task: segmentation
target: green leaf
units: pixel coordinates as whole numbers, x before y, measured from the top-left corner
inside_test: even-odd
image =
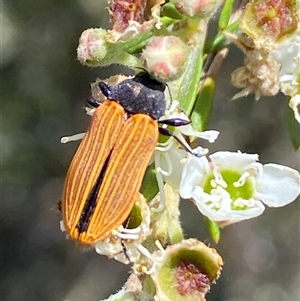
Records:
[[[203,50],[205,38],[204,31],[205,33],[205,24],[201,23],[201,20],[193,19],[188,21],[195,24],[190,24],[190,28],[196,28],[202,26],[202,32],[195,30],[193,35],[190,35],[190,39],[193,43],[193,47],[190,47],[190,51],[189,58],[187,63],[186,70],[183,75],[181,80],[181,84],[178,93],[175,98],[179,101],[181,108],[189,115],[193,109],[196,98],[198,88],[202,72],[203,60]]]
[[[232,12],[232,11],[234,0],[226,0],[221,13],[220,15],[219,22],[219,30],[222,31],[227,28]]]
[[[288,126],[291,139],[293,146],[295,150],[299,150],[298,149],[300,145],[300,125],[296,119],[295,118],[293,110],[290,107],[288,110]]]
[[[153,31],[149,31],[143,32],[137,35],[129,40],[125,42],[120,42],[116,43],[125,51],[130,54],[133,54],[141,52],[141,51],[147,44],[149,39],[154,36],[156,31],[155,30]],[[166,17],[164,17],[160,18],[160,20],[165,27],[170,25],[170,24],[174,23],[174,20],[170,18]],[[163,30],[163,26],[161,30]]]
[[[164,5],[162,10],[161,15],[164,16],[177,20],[179,20],[183,19],[183,15],[177,10],[174,4],[169,2]]]
[[[149,294],[153,299],[151,300],[154,300],[154,296],[156,292],[155,286],[153,281],[149,275],[145,275],[145,277],[142,283],[143,285],[143,290],[144,292]]]
[[[128,224],[124,225],[129,229],[133,229],[136,228],[141,225],[142,221],[142,218],[141,209],[138,205],[134,205],[134,206],[131,212],[128,220]]]
[[[183,230],[180,223],[179,218],[175,219],[177,220],[169,220],[168,234],[169,238],[171,244],[175,244],[180,242],[184,239]]]
[[[215,243],[219,243],[218,242],[220,239],[221,234],[220,227],[214,222],[207,218],[205,218],[205,221],[207,229],[211,237]]]
[[[121,47],[124,49],[123,50],[130,54],[133,54],[138,53],[145,47],[148,42],[149,38],[153,37],[153,33],[149,31],[139,34],[126,42],[120,42],[116,43]]]
[[[159,189],[156,177],[156,173],[154,163],[153,163],[149,166],[148,166],[145,174],[144,177],[140,191],[144,196],[148,202],[150,201],[158,194],[159,190]]]
[[[209,54],[207,53],[212,53],[216,52],[222,48],[226,43],[229,44],[229,42],[226,37],[222,32],[219,32],[213,39],[209,39],[206,43],[204,49],[204,53]],[[232,33],[238,30],[240,22],[238,21],[231,23],[226,29],[227,32],[231,32]]]
[[[209,122],[211,115],[213,106],[213,102],[215,89],[215,81],[212,77],[207,77],[204,81],[200,91],[197,97],[196,101],[191,117],[192,124],[194,129],[198,131],[202,131],[206,129],[207,123]]]

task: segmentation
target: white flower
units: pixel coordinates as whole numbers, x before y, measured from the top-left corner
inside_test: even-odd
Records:
[[[179,188],[180,178],[181,180],[182,168],[181,161],[185,158],[188,152],[193,153],[193,151],[187,142],[186,143],[185,137],[190,137],[190,139],[199,138],[206,140],[212,144],[218,138],[219,132],[214,130],[210,130],[201,132],[194,130],[191,124],[188,124],[183,126],[178,126],[174,128],[173,137],[169,137],[165,142],[158,144],[155,150],[155,162],[156,168],[159,168],[159,172],[161,172],[163,176],[165,181],[175,188]],[[180,119],[190,121],[184,113],[173,113],[165,115],[164,118],[171,119]],[[201,148],[201,151],[199,152],[200,148],[198,148],[199,155],[203,154],[202,155],[206,154],[206,150]],[[177,148],[180,144],[185,150]],[[159,121],[163,123],[163,119]]]
[[[171,185],[174,188],[179,188],[180,181],[181,179],[183,166],[181,163],[182,161],[187,155],[185,150],[179,149],[177,148],[178,142],[177,144],[174,138],[169,138],[166,143],[161,143],[156,147],[154,155],[155,161],[155,165],[156,171],[162,175],[164,181]]]
[[[201,132],[194,130],[190,124],[176,127],[173,133],[174,137],[169,137],[167,141],[163,143],[158,143],[158,144],[155,150],[154,157],[156,175],[161,197],[161,201],[159,207],[155,210],[160,211],[164,208],[165,201],[164,192],[164,182],[170,184],[173,188],[178,189],[179,187],[182,174],[183,165],[183,161],[186,157],[188,152],[193,153],[193,151],[183,136],[188,136],[193,139],[195,137],[207,140],[212,144],[217,138],[220,132],[213,130]],[[176,118],[188,120],[186,116],[183,113],[167,115],[168,119]],[[207,149],[203,149],[199,147],[195,153],[201,156],[207,154]],[[177,148],[180,144],[185,150]]]
[[[180,185],[180,193],[183,198],[187,199],[192,198],[200,212],[211,220],[217,222],[221,226],[256,217],[262,214],[265,208],[264,204],[270,207],[279,207],[287,205],[296,199],[299,194],[300,176],[296,170],[283,166],[275,164],[269,164],[263,165],[257,162],[259,155],[244,154],[237,152],[218,152],[206,157],[198,158],[189,154],[183,170],[182,179]]]
[[[158,144],[155,150],[155,165],[157,170],[163,175],[164,181],[171,185],[171,186],[175,188],[179,188],[182,172],[182,161],[187,155],[187,151],[193,152],[189,145],[187,143],[182,134],[186,136],[195,137],[201,138],[207,140],[212,143],[218,138],[219,132],[212,130],[210,131],[198,132],[193,129],[191,125],[187,125],[185,126],[177,127],[174,132],[174,135],[179,139],[186,150],[180,149],[178,148],[179,144],[172,136],[166,142]],[[208,152],[206,149],[202,149],[199,153],[200,148],[198,148],[198,155],[204,155]]]
[[[279,73],[279,79],[281,91],[286,95],[293,96],[299,91],[300,61],[300,28],[298,28],[296,32],[282,43],[282,45],[277,49],[271,52],[271,56],[273,56],[281,66]]]

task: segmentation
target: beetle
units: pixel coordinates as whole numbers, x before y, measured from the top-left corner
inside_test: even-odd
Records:
[[[112,87],[103,82],[99,82],[99,87],[107,100],[101,103],[93,99],[89,103],[96,108],[93,114],[91,123],[71,162],[67,174],[63,191],[62,207],[63,223],[70,238],[85,244],[92,244],[108,237],[115,229],[126,221],[135,203],[147,167],[157,144],[159,133],[166,135],[172,135],[168,130],[158,126],[159,120],[164,114],[166,109],[166,102],[164,93],[165,85],[152,78],[147,72],[142,71],[132,78],[127,79]],[[179,126],[189,124],[186,120],[176,118],[163,121],[167,125]]]

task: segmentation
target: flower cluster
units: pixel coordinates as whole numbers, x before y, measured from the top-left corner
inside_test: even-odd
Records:
[[[109,10],[113,24],[111,31],[100,28],[88,29],[82,33],[77,51],[78,59],[82,64],[93,67],[120,64],[136,69],[144,69],[151,76],[159,92],[167,81],[168,85],[164,93],[167,108],[163,117],[155,121],[167,135],[160,135],[148,167],[138,196],[128,219],[122,222],[103,239],[92,244],[96,252],[127,264],[132,264],[132,273],[122,290],[106,300],[144,300],[167,301],[203,300],[210,287],[220,275],[223,262],[216,250],[208,247],[196,239],[184,239],[183,230],[181,226],[179,204],[181,198],[192,201],[207,221],[218,228],[262,215],[266,207],[282,207],[294,201],[299,196],[300,178],[299,172],[291,168],[272,163],[264,164],[258,162],[258,155],[238,152],[220,151],[211,154],[208,149],[200,146],[203,141],[214,143],[220,134],[217,130],[205,130],[213,110],[213,96],[215,88],[215,75],[220,65],[220,49],[229,41],[233,41],[246,53],[245,65],[232,73],[232,83],[243,90],[233,98],[254,93],[256,100],[263,95],[273,96],[280,91],[290,97],[290,105],[294,110],[296,119],[300,122],[298,108],[299,102],[299,50],[300,42],[299,23],[295,13],[296,7],[293,1],[251,1],[245,10],[241,7],[232,13],[232,2],[226,2],[220,17],[220,31],[213,41],[207,41],[206,34],[209,22],[223,1],[212,0],[178,1],[142,1],[109,1]],[[92,99],[99,104],[111,100],[109,93],[102,92],[98,79],[92,86]],[[131,76],[115,76],[105,80],[102,84],[115,87]],[[61,143],[82,139],[85,133],[62,138]],[[135,98],[142,88],[132,87]],[[95,109],[86,108],[87,114],[94,115]],[[216,242],[220,239],[211,232],[212,239]],[[237,35],[242,30],[248,37]],[[177,120],[183,123],[176,126]],[[169,125],[171,119],[175,124]],[[148,86],[153,87],[153,82]]]

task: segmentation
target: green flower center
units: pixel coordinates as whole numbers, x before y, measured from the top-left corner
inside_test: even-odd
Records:
[[[242,175],[240,172],[231,170],[220,170],[219,174],[221,178],[221,181],[215,178],[214,174],[208,175],[201,186],[202,186],[205,193],[210,194],[220,194],[219,192],[224,190],[229,194],[231,199],[233,200],[232,205],[233,209],[238,210],[243,210],[248,207],[244,204],[240,204],[233,202],[238,199],[248,200],[252,198],[254,191],[253,186],[253,182],[249,176],[241,180]]]

